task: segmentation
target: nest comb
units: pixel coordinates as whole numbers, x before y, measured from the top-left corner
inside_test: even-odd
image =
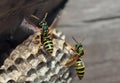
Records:
[[[57,31],[58,30],[53,29],[53,33],[55,40],[54,38],[53,42],[55,46],[54,45],[54,50],[52,56],[56,57],[54,58],[56,59],[51,58],[50,59],[51,55],[47,55],[44,50],[45,49],[37,47],[35,43],[31,42],[31,41],[33,38],[34,34],[32,35],[26,40],[21,44],[16,47],[11,53],[9,57],[5,60],[3,65],[1,66],[0,71],[0,83],[35,83],[70,83],[72,79],[69,69],[64,69],[64,67],[59,64],[59,63],[63,61],[68,60],[68,56],[69,58],[70,56],[66,50],[65,52],[65,48],[69,49],[69,46],[68,48],[66,44],[65,46],[65,41],[62,41],[65,39],[65,35],[61,32]]]

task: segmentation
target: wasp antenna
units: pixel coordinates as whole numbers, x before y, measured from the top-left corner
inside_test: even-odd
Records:
[[[47,12],[44,17],[44,21],[45,20],[48,14]]]
[[[85,42],[85,40],[88,35],[84,35],[84,37],[82,39],[80,43],[83,43],[84,40]]]
[[[85,36],[81,41],[82,44],[85,39]]]
[[[77,43],[79,42],[72,36],[72,39]]]
[[[60,15],[57,15],[50,26],[50,28],[53,28],[54,29],[57,25],[60,18]]]
[[[34,19],[40,20],[37,16],[33,15],[30,16],[34,18],[36,18]]]

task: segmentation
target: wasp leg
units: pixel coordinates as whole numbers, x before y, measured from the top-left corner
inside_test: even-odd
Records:
[[[32,40],[31,41],[34,45],[35,43],[36,48],[37,49],[35,49],[33,54],[36,55],[33,57],[37,58],[36,53],[38,53],[39,50],[42,44],[41,41],[41,34],[42,33],[39,32],[35,33],[35,34]]]
[[[38,20],[40,20],[37,16],[33,15],[31,15],[29,16]]]
[[[41,46],[41,35],[42,29],[38,29],[38,32],[36,32],[33,38],[30,43],[32,42],[37,44],[38,47]]]
[[[37,37],[41,35],[42,31],[43,30],[38,28],[36,33],[35,34],[35,35],[33,39],[33,40],[37,39]],[[40,38],[39,37],[39,39],[40,39]]]
[[[53,39],[53,32],[49,27],[49,30],[50,38]]]

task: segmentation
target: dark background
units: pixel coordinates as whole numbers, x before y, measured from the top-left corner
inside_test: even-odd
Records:
[[[69,0],[69,1],[64,11],[63,10],[63,14],[59,24],[59,30],[63,31],[66,35],[67,41],[68,41],[73,45],[76,43],[72,40],[71,36],[74,36],[78,41],[82,41],[82,43],[86,52],[85,56],[84,56],[83,60],[86,66],[85,75],[82,81],[78,81],[80,80],[76,77],[72,82],[73,83],[120,83],[120,0]]]

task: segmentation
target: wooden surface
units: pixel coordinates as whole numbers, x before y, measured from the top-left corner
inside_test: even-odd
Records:
[[[75,42],[71,39],[71,36],[75,36],[77,40],[82,41],[83,44],[85,49],[86,53],[84,57],[84,61],[86,66],[86,69],[85,76],[82,81],[78,81],[80,80],[76,77],[72,82],[73,83],[120,83],[120,39],[120,0],[70,0],[67,5],[67,6],[64,11],[59,25],[59,30],[63,31],[66,35],[67,40],[73,44],[74,46]]]

